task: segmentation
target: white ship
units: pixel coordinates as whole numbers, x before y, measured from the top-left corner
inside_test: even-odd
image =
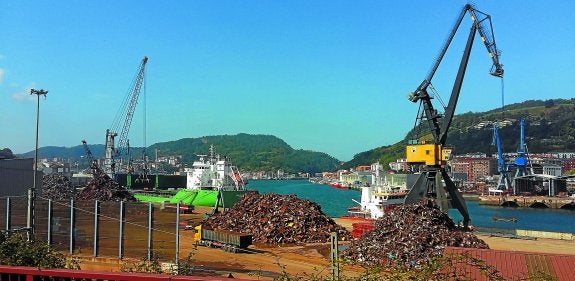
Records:
[[[242,178],[237,168],[226,158],[222,158],[214,153],[213,146],[210,146],[210,156],[202,155],[198,155],[200,160],[194,161],[192,168],[188,168],[184,170],[186,174],[186,187],[178,190],[177,192],[169,197],[152,194],[136,194],[135,196],[139,201],[158,202],[163,202],[167,201],[171,204],[179,203],[190,206],[204,206],[229,208],[233,206],[245,193],[249,192],[246,188],[246,183]]]
[[[193,163],[193,168],[186,168],[184,171],[187,177],[187,181],[186,188],[192,190],[211,190],[234,191],[241,191],[245,190],[245,184],[237,168],[226,158],[221,159],[219,155],[215,155],[214,152],[213,146],[210,146],[210,153],[209,158],[205,155],[198,155],[199,159]]]
[[[407,188],[405,183],[396,183],[392,181],[388,181],[386,177],[381,178],[379,174],[379,169],[376,169],[375,183],[373,185],[361,187],[361,203],[354,200],[359,206],[349,208],[347,218],[366,219],[377,219],[383,216],[398,205],[402,205],[409,191]]]

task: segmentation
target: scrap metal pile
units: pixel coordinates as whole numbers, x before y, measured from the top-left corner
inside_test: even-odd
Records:
[[[365,265],[374,266],[389,264],[395,264],[405,267],[418,267],[436,256],[440,256],[446,246],[487,249],[488,245],[469,231],[459,227],[445,214],[441,211],[433,200],[425,199],[417,204],[409,204],[398,206],[383,217],[375,221],[373,230],[366,233],[357,240],[353,241],[348,249],[343,252],[343,258],[352,261],[357,261]]]
[[[105,174],[95,175],[93,179],[89,182],[87,186],[82,188],[80,191],[76,191],[66,176],[57,173],[54,173],[43,176],[43,184],[42,197],[47,199],[58,200],[69,200],[73,198],[78,201],[87,200],[110,201],[137,201],[130,192],[121,187],[118,183]]]
[[[123,188],[115,181],[105,174],[101,174],[95,173],[93,179],[88,183],[89,184],[76,194],[75,200],[87,200],[110,201],[137,201],[130,192]]]
[[[51,173],[43,176],[42,181],[42,197],[47,199],[58,200],[69,200],[74,197],[75,190],[72,186],[70,180],[65,176],[61,174],[57,173]]]
[[[321,211],[321,207],[317,204],[308,200],[302,200],[293,195],[261,194],[250,192],[243,196],[241,200],[226,212],[213,215],[203,223],[203,227],[210,229],[220,229],[252,235],[254,243],[279,244],[329,242],[331,232],[337,232],[340,240],[351,240],[351,234],[344,228],[338,225]]]

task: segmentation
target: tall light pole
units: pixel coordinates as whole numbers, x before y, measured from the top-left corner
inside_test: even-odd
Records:
[[[33,186],[28,192],[28,212],[27,219],[28,239],[30,240],[34,233],[34,210],[35,196],[37,184],[38,154],[38,143],[39,121],[39,102],[41,94],[46,97],[48,92],[42,89],[40,90],[31,89],[30,95],[37,95],[37,103],[36,126],[35,151],[33,181]]]

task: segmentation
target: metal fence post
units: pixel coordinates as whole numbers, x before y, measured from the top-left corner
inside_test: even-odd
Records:
[[[75,228],[74,207],[74,201],[75,200],[71,199],[70,204],[70,232],[69,247],[70,247],[69,251],[70,255],[73,255],[74,249]]]
[[[120,201],[120,210],[119,229],[119,245],[118,250],[119,248],[118,258],[121,259],[123,258],[123,248],[124,228],[124,201]]]
[[[150,261],[151,261],[152,257],[152,241],[153,215],[153,206],[151,202],[149,202],[149,206],[148,211],[149,212],[148,219],[148,249],[147,260]]]
[[[52,199],[49,199],[48,201],[47,220],[47,243],[48,245],[52,245],[52,214],[53,216],[52,207]]]
[[[338,243],[338,236],[337,232],[332,232],[330,237],[331,251],[331,262],[332,280],[339,280],[339,272]]]
[[[93,248],[93,253],[94,257],[97,257],[98,255],[98,251],[99,239],[98,235],[99,225],[99,201],[97,200],[95,200],[94,213],[94,221]]]
[[[11,216],[10,212],[11,204],[10,197],[7,197],[6,206],[6,228],[5,226],[6,231],[9,231],[11,227]]]
[[[179,238],[179,234],[180,214],[180,203],[179,201],[176,205],[176,227],[175,234],[176,232],[175,243],[175,261],[177,266],[179,266],[179,243],[180,243]]]

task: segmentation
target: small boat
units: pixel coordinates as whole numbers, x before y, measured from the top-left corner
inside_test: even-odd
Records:
[[[351,187],[348,184],[339,182],[334,182],[336,183],[331,183],[330,186],[334,188],[343,189],[348,189]]]
[[[503,221],[517,223],[517,219],[513,217],[508,218],[502,217],[494,217],[496,216],[492,217],[492,220],[495,221]]]

